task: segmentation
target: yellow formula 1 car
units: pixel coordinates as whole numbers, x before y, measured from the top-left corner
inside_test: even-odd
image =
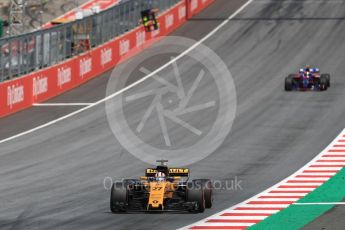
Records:
[[[126,179],[120,182],[116,182],[112,185],[110,203],[110,208],[113,213],[127,212],[132,211],[145,211],[150,212],[157,211],[161,212],[168,211],[204,212],[205,208],[212,208],[213,197],[212,182],[208,179],[199,179],[189,181],[189,169],[185,168],[168,168],[166,160],[159,160],[160,165],[155,168],[147,168],[144,176],[139,179]]]

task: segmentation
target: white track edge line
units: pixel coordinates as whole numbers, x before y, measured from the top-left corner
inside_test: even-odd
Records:
[[[293,203],[293,205],[345,205],[345,202],[316,202],[314,203]]]
[[[47,106],[45,107],[54,106],[87,106],[95,104],[93,103],[34,103],[33,106],[38,107],[43,107]]]

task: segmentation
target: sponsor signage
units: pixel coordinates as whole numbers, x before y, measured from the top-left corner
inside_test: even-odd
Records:
[[[32,80],[33,97],[37,98],[37,96],[48,92],[48,77],[42,76],[34,76]]]
[[[130,40],[128,39],[122,39],[121,41],[120,39],[119,46],[119,56],[122,56],[126,54],[130,51]]]
[[[165,16],[165,28],[167,29],[171,28],[174,24],[174,16],[173,14],[169,14]]]
[[[86,54],[75,57],[55,66],[49,67],[13,80],[0,83],[0,118],[29,107],[34,103],[47,100],[81,84],[88,80],[93,78],[113,67],[120,62],[134,55],[147,45],[151,44],[150,38],[166,35],[182,24],[185,20],[186,16],[186,9],[192,10],[189,14],[194,14],[198,12],[215,0],[197,0],[187,1],[181,0],[181,2],[163,14],[158,18],[159,24],[164,25],[162,28],[147,33],[143,27],[139,27],[118,38],[112,40],[99,47],[96,47]],[[29,52],[31,46],[35,45],[34,40],[29,42]],[[186,2],[190,2],[191,6],[185,6]]]
[[[112,48],[110,47],[108,48],[102,48],[101,51],[101,58],[100,56],[101,62],[101,66],[103,67],[107,64],[112,62]]]
[[[57,71],[57,84],[60,89],[66,84],[70,82],[71,82],[72,78],[72,72],[70,67],[59,67]]]
[[[90,57],[83,57],[85,58],[81,58],[79,62],[79,69],[80,77],[83,79],[85,75],[91,73],[92,69],[92,58]]]
[[[13,107],[13,105],[17,104],[24,101],[24,86],[17,83],[18,84],[12,84],[14,85],[7,86],[7,104],[11,110]]]
[[[136,32],[136,47],[138,48],[144,45],[146,38],[146,32],[144,31],[140,31]]]

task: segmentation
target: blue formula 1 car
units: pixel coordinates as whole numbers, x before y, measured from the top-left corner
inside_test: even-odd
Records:
[[[330,87],[330,74],[320,74],[320,70],[317,68],[312,68],[308,65],[304,68],[300,69],[299,73],[295,74],[291,74],[286,77],[285,80],[285,90],[287,91],[300,90],[316,90],[323,91],[327,90],[328,87]]]

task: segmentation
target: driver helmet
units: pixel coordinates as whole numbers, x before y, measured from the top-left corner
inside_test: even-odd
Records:
[[[305,71],[308,72],[310,72],[310,67],[311,69],[310,65],[306,65]]]
[[[163,181],[165,180],[165,174],[162,172],[157,172],[155,176],[156,181],[160,181],[158,182]]]

